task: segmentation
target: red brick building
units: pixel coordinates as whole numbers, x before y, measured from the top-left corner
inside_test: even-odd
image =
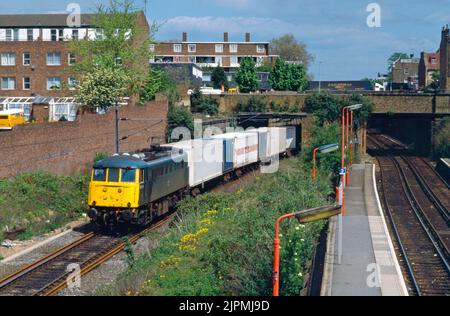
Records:
[[[227,72],[238,67],[242,57],[252,57],[258,65],[262,65],[266,61],[273,62],[277,56],[270,55],[269,42],[252,42],[250,33],[245,33],[245,41],[238,42],[234,41],[229,41],[229,36],[227,32],[224,33],[222,41],[212,42],[208,42],[188,41],[187,33],[183,32],[181,41],[166,42],[162,42],[151,46],[151,50],[155,53],[152,62],[157,63],[194,63],[204,67],[215,67],[219,65],[223,67]]]
[[[440,70],[440,53],[438,49],[438,52],[434,53],[422,52],[419,64],[419,88],[427,87],[432,81],[432,76],[433,72]]]
[[[57,109],[49,109],[51,117],[54,112],[54,119],[62,116],[73,117],[74,105],[74,100],[66,98],[74,95],[76,79],[71,69],[77,60],[77,56],[71,52],[69,42],[78,39],[94,39],[102,33],[94,24],[96,14],[80,14],[80,25],[73,27],[69,27],[68,14],[28,14],[24,15],[0,15],[0,108],[23,108],[28,118],[31,112],[31,105],[40,102],[64,104],[59,108],[65,108],[64,113]],[[149,26],[144,13],[138,11],[138,22],[144,31],[141,35],[148,38]]]

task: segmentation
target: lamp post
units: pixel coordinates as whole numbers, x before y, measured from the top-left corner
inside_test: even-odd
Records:
[[[350,167],[354,166],[353,165],[353,140],[354,142],[353,133],[353,111],[351,111],[350,114],[350,145],[349,143],[350,149]]]
[[[342,120],[341,118],[342,123],[342,127],[341,144],[341,169],[344,170],[345,166],[345,147],[346,149],[345,142],[345,137],[346,123],[347,117],[346,112],[351,111],[353,111],[361,108],[363,104],[357,104],[348,106],[342,108]],[[344,176],[341,176],[341,182],[344,186],[346,181],[344,181]],[[346,170],[345,174],[345,178],[348,178],[348,171]],[[347,138],[348,136],[348,130],[347,132]]]
[[[280,258],[279,249],[280,244],[279,235],[279,226],[282,220],[292,217],[296,217],[300,223],[306,223],[316,221],[338,215],[340,213],[341,205],[329,205],[297,212],[290,213],[283,215],[277,219],[275,226],[274,251],[273,276],[272,274],[273,286],[273,296],[279,296],[279,282],[280,278],[279,273],[279,262]]]
[[[313,150],[313,161],[312,178],[314,182],[316,179],[316,156],[317,152],[323,154],[335,151],[339,149],[339,145],[337,144],[328,144],[330,145],[326,145],[318,147]]]

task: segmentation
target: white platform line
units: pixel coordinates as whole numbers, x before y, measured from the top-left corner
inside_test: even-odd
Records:
[[[372,177],[373,182],[373,186],[379,212],[382,220],[384,230],[390,250],[392,259],[395,267],[401,288],[403,296],[409,296],[402,272],[399,265],[397,257],[388,228],[386,223],[384,211],[381,205],[377,188],[376,181],[376,176],[375,171],[376,167],[373,163]]]

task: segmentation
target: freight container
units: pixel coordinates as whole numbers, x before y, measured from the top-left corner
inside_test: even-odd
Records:
[[[299,132],[299,126],[287,126],[286,129],[286,137],[287,149],[294,150],[299,150],[299,137],[300,139]]]
[[[211,136],[214,139],[219,139],[223,141],[223,169],[224,173],[254,163],[258,161],[258,132],[236,132],[234,133],[229,133]]]
[[[286,144],[287,146],[286,137],[286,128],[282,127],[264,127],[254,130],[258,133],[259,143],[259,150],[258,148],[259,160],[263,163],[268,163],[274,158],[272,157],[278,156],[282,153],[286,152]]]
[[[215,178],[222,176],[223,166],[223,141],[219,139],[195,139],[163,145],[172,147],[178,150],[182,150],[186,153],[188,162],[189,172],[189,184],[191,187],[195,187]]]

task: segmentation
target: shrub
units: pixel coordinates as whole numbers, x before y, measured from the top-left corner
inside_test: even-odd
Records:
[[[175,140],[171,138],[173,130],[178,127],[184,127],[188,129],[192,132],[194,129],[193,116],[189,109],[183,106],[169,106],[168,116],[168,120],[166,132],[166,137],[169,142]]]
[[[2,231],[6,226],[10,229],[21,228],[27,228],[19,239],[27,239],[37,234],[41,234],[62,226],[69,221],[78,218],[86,208],[87,190],[88,178],[84,176],[75,176],[71,177],[57,176],[44,172],[32,172],[23,174],[11,179],[4,179],[0,180],[0,227]]]
[[[107,294],[133,294],[138,292],[147,295],[246,295],[257,296],[270,295],[272,290],[273,237],[275,220],[282,214],[291,211],[318,206],[327,203],[326,198],[331,191],[328,180],[323,177],[318,178],[316,187],[311,185],[310,172],[299,160],[282,161],[282,170],[275,174],[256,177],[255,183],[246,188],[233,193],[209,193],[182,201],[179,206],[178,219],[174,226],[164,236],[155,232],[149,236],[159,239],[157,247],[151,251],[138,257],[133,266],[120,276],[115,288],[104,289]],[[294,220],[286,220],[281,227],[281,292],[285,295],[298,295],[303,284],[318,235],[324,226],[324,221],[302,225]]]
[[[98,152],[100,153],[96,153],[94,159],[94,163],[107,158],[110,156],[108,153],[104,152]]]
[[[435,134],[435,144],[433,149],[433,153],[436,158],[443,158],[441,157],[449,158],[450,156],[450,118],[447,117],[438,123]]]
[[[268,108],[267,102],[265,98],[260,96],[251,96],[246,102],[242,100],[239,101],[236,106],[235,111],[236,112],[256,112],[258,113],[267,112]]]
[[[318,92],[307,96],[305,100],[305,111],[309,113],[313,113],[317,120],[318,125],[322,126],[326,123],[331,123],[336,121],[340,118],[342,105],[338,97],[335,96],[328,92]]]

